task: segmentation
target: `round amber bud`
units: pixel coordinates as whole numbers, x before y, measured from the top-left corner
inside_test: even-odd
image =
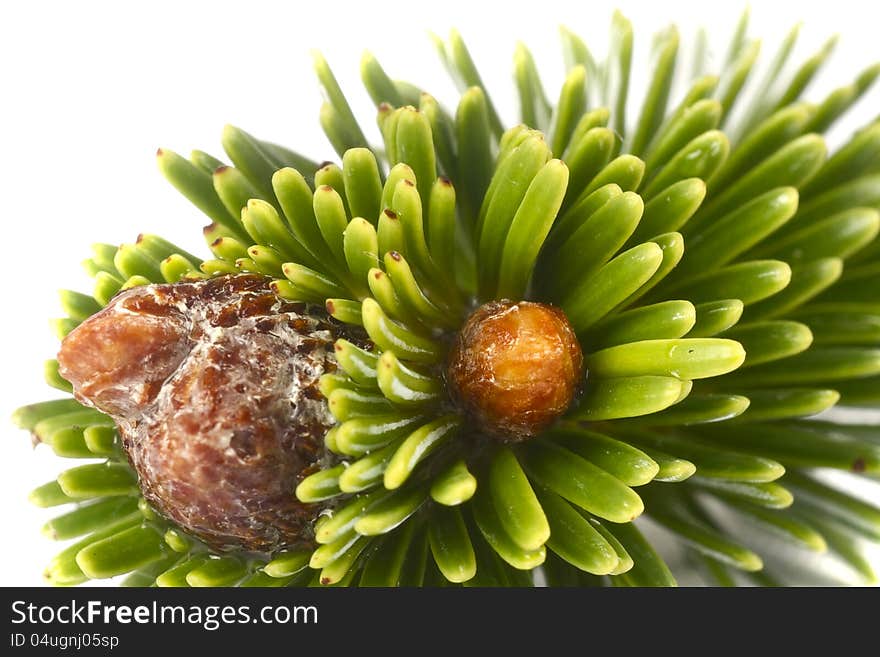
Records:
[[[573,329],[562,311],[555,307],[538,303],[503,300],[484,304],[471,314],[458,335],[451,351],[447,371],[447,378],[452,396],[472,417],[482,431],[503,442],[519,442],[534,436],[554,422],[571,405],[583,376],[583,356]]]

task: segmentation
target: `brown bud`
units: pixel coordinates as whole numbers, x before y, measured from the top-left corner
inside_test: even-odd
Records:
[[[323,435],[334,422],[318,389],[319,376],[334,369],[332,327],[323,315],[310,314],[304,305],[285,302],[271,293],[268,277],[240,275],[202,281],[139,287],[120,294],[105,308],[68,335],[58,356],[61,374],[72,383],[77,398],[110,414],[117,423],[129,461],[136,470],[143,495],[157,510],[217,549],[236,548],[264,552],[311,542],[312,521],[321,508],[300,503],[293,494],[297,484],[323,457]]]
[[[482,430],[497,439],[506,442],[522,441],[534,436],[558,418],[571,404],[583,375],[583,356],[574,332],[563,312],[557,308],[539,303],[502,300],[485,304],[472,313],[461,330],[451,352],[447,370],[447,378],[453,398],[471,415]]]

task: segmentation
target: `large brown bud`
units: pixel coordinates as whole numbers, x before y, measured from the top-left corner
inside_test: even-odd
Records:
[[[323,455],[322,439],[333,420],[317,387],[320,375],[335,368],[332,345],[335,333],[325,314],[312,315],[304,305],[282,301],[271,291],[268,277],[241,274],[203,281],[138,287],[122,293],[67,336],[58,355],[61,375],[73,384],[75,397],[111,415],[117,423],[128,458],[137,472],[144,497],[161,513],[217,549],[240,549],[267,552],[311,542],[312,522],[320,508],[298,502],[293,492],[299,480],[316,468]]]

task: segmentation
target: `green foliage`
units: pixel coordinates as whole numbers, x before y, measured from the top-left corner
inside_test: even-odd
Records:
[[[96,283],[92,295],[62,291],[63,318],[53,324],[61,338],[129,286],[250,271],[273,277],[277,295],[323,306],[340,321],[362,327],[375,347],[369,352],[341,339],[335,347],[340,371],[325,375],[320,386],[338,423],[324,438],[331,464],[300,482],[295,494],[303,501],[334,500],[334,512],[316,520],[316,549],[268,555],[215,555],[145,505],[109,418],[67,397],[18,409],[14,420],[62,457],[93,460],[68,470],[30,495],[36,505],[70,507],[44,529],[54,539],[78,538],[47,567],[47,579],[59,585],[129,573],[128,584],[161,586],[302,585],[414,586],[432,583],[427,573],[464,585],[531,585],[540,566],[549,585],[665,586],[676,584],[673,574],[633,521],[643,512],[673,535],[710,584],[777,580],[778,561],[799,550],[829,552],[865,581],[877,580],[858,541],[880,539],[880,508],[823,482],[814,467],[876,476],[880,469],[880,428],[801,419],[838,405],[880,406],[880,178],[880,131],[870,124],[828,158],[822,134],[868,89],[879,71],[874,66],[815,106],[800,101],[802,92],[831,51],[830,43],[786,80],[782,73],[798,33],[791,31],[752,98],[742,93],[759,55],[743,17],[718,76],[703,74],[700,58],[688,91],[676,105],[672,81],[682,73],[677,29],[658,34],[644,103],[630,125],[628,110],[634,34],[630,22],[616,13],[608,58],[598,61],[574,32],[561,31],[567,74],[555,105],[549,101],[530,51],[520,43],[513,59],[522,123],[506,130],[460,33],[435,43],[462,96],[449,111],[413,85],[392,79],[370,53],[361,62],[364,85],[375,104],[383,145],[370,145],[326,61],[316,55],[315,68],[326,97],[319,119],[342,164],[322,165],[228,125],[221,140],[231,165],[197,150],[187,159],[163,148],[157,153],[160,170],[211,222],[204,232],[212,258],[204,261],[152,235],[118,247],[98,244],[85,264]],[[509,447],[487,442],[449,403],[442,372],[449,337],[476,304],[501,297],[547,301],[561,305],[578,333],[589,372],[582,396],[557,426],[527,444]],[[52,360],[45,368],[50,385],[69,390]],[[749,531],[733,533],[725,520],[731,514],[747,521]],[[746,104],[740,124],[729,130],[732,107]],[[747,579],[763,567],[766,579]]]

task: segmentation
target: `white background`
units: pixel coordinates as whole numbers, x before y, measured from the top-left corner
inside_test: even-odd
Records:
[[[520,38],[532,48],[553,98],[563,74],[556,29],[562,22],[586,38],[595,53],[603,53],[612,9],[619,6],[636,26],[635,70],[644,70],[652,32],[675,20],[686,41],[700,24],[708,27],[717,62],[723,55],[742,6],[734,2],[640,2],[478,1],[284,2],[5,2],[0,3],[0,230],[2,234],[2,360],[0,364],[0,511],[2,522],[0,585],[40,585],[42,565],[60,548],[41,536],[38,529],[49,515],[27,505],[26,492],[56,475],[61,463],[46,449],[31,450],[29,437],[7,421],[16,406],[57,395],[42,383],[41,363],[58,349],[45,319],[60,314],[55,290],[61,286],[88,291],[91,283],[78,266],[94,240],[115,243],[133,240],[140,231],[157,233],[206,256],[199,234],[205,219],[164,181],[155,167],[154,153],[160,145],[185,154],[197,147],[219,155],[219,134],[227,121],[320,159],[335,157],[318,128],[319,89],[312,76],[309,49],[319,48],[326,56],[373,140],[373,110],[357,79],[362,49],[372,49],[391,75],[420,83],[449,105],[457,97],[426,36],[429,29],[444,35],[452,25],[460,28],[508,125],[516,120],[510,64],[515,43]],[[765,39],[764,64],[794,21],[805,21],[795,60],[802,61],[832,32],[843,36],[833,61],[806,95],[816,101],[833,87],[850,82],[861,68],[880,58],[876,12],[870,2],[752,2],[752,35]],[[831,137],[833,143],[878,113],[878,93],[874,90]]]

